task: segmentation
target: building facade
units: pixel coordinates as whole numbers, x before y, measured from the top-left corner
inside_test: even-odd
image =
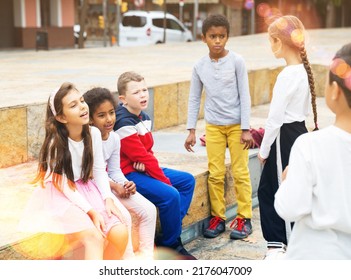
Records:
[[[296,15],[302,20],[306,28],[344,27],[351,26],[351,1],[341,0],[338,6],[333,1],[313,0],[0,0],[0,49],[9,48],[18,48],[31,49],[40,47],[53,48],[73,48],[75,43],[72,27],[80,22],[80,13],[83,2],[87,4],[87,10],[84,22],[89,40],[102,40],[107,35],[113,46],[117,32],[117,24],[118,12],[122,13],[128,10],[165,10],[179,18],[192,32],[195,38],[200,39],[202,22],[209,14],[220,13],[227,16],[231,25],[230,36],[246,35],[255,33],[266,32],[267,26],[265,19],[266,14],[271,15],[275,13]],[[103,16],[104,25],[100,24]],[[119,8],[116,3],[120,3]]]
[[[73,27],[75,20],[75,0],[0,0],[0,48],[23,48],[28,49],[40,47],[55,48],[61,48],[74,47]]]

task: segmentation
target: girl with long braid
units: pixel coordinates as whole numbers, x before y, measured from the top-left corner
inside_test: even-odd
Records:
[[[260,210],[261,225],[263,236],[267,242],[267,253],[264,259],[276,259],[282,256],[285,252],[291,230],[291,225],[280,218],[274,208],[274,196],[280,186],[283,171],[288,164],[291,148],[297,137],[307,132],[305,121],[311,110],[311,102],[314,115],[315,130],[318,130],[314,80],[310,65],[306,53],[305,46],[304,27],[300,20],[294,16],[289,15],[276,18],[268,27],[268,33],[272,51],[276,58],[281,58],[285,60],[286,66],[279,74],[273,89],[273,94],[268,117],[265,126],[265,134],[258,155],[260,162],[264,164],[258,190],[258,195]]]

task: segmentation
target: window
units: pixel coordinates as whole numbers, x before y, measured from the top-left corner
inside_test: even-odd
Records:
[[[41,26],[43,27],[47,27],[51,25],[50,20],[50,1],[44,0],[40,0],[40,8],[41,22]]]
[[[180,24],[179,26],[179,23],[172,19],[167,19],[166,22],[167,29],[182,31],[184,31],[184,30]],[[157,18],[152,20],[154,26],[161,28],[163,28],[163,23],[164,19],[162,18]]]
[[[171,19],[167,19],[167,29],[175,30],[184,31],[184,30],[175,20]]]
[[[162,18],[154,18],[156,19],[152,19],[152,22],[154,26],[161,28],[163,28],[164,23],[163,25],[163,23],[164,19]]]
[[[122,24],[123,26],[138,27],[142,27],[146,25],[146,17],[136,16],[125,16],[124,18],[123,16]]]

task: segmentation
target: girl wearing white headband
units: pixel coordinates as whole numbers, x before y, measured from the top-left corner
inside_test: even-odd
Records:
[[[36,188],[28,204],[23,218],[20,225],[22,231],[39,232],[44,233],[39,237],[41,246],[37,250],[38,254],[32,258],[57,258],[79,245],[84,245],[84,254],[83,259],[122,259],[128,240],[128,232],[122,215],[114,203],[114,196],[111,192],[103,158],[101,134],[97,128],[89,126],[89,109],[81,93],[70,83],[64,83],[60,88],[51,94],[48,101],[45,126],[46,134],[40,153],[38,171],[35,181],[42,186]],[[42,237],[48,235],[52,238],[46,239]],[[45,239],[49,242],[43,244]]]

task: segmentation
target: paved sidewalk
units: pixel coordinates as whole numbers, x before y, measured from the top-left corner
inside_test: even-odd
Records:
[[[124,48],[116,47],[38,51],[29,50],[25,51],[0,51],[0,87],[1,91],[0,98],[0,108],[19,105],[47,102],[48,93],[66,81],[73,82],[80,91],[84,92],[94,86],[102,86],[116,91],[116,79],[122,72],[132,70],[138,72],[144,76],[148,85],[152,87],[158,85],[171,84],[190,80],[193,65],[201,57],[208,53],[207,45],[200,41],[187,43],[163,44],[149,46]],[[283,61],[275,59],[270,49],[267,33],[235,37],[231,37],[227,44],[227,48],[240,54],[244,57],[248,70],[271,68],[284,65]],[[311,64],[317,64],[328,65],[335,52],[344,44],[350,42],[351,34],[351,28],[337,28],[339,29],[308,30],[307,49]]]

